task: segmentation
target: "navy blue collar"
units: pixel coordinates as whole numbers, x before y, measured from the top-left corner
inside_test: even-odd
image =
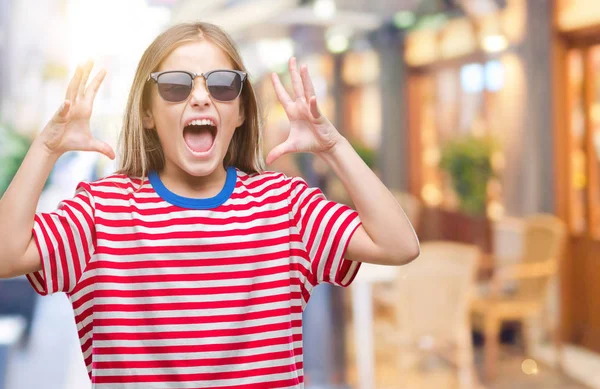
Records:
[[[225,184],[222,190],[215,196],[211,198],[190,198],[177,195],[165,187],[158,174],[156,171],[151,171],[148,176],[150,183],[158,195],[164,200],[174,205],[185,208],[196,209],[209,209],[218,207],[227,201],[233,192],[236,185],[237,177],[236,167],[230,166],[226,168],[227,174]]]

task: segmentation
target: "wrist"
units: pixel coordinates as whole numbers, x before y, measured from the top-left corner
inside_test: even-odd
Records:
[[[318,153],[317,154],[321,157],[325,159],[335,158],[345,147],[350,146],[348,141],[343,135],[339,134],[336,140],[331,147],[325,150]]]
[[[51,149],[39,136],[32,142],[31,148],[36,154],[41,155],[49,159],[53,160],[57,160],[63,153],[59,151]]]

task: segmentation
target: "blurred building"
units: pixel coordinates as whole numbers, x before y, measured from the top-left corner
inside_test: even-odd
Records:
[[[520,217],[537,212],[555,213],[568,223],[570,241],[561,266],[561,321],[564,340],[600,353],[600,337],[595,319],[600,308],[595,303],[595,264],[600,256],[599,236],[600,226],[600,129],[598,125],[600,106],[597,77],[600,64],[600,7],[593,1],[509,1],[491,12],[478,14],[474,11],[450,19],[436,28],[410,32],[407,36],[404,54],[407,66],[408,105],[410,157],[410,191],[420,196],[428,206],[427,217],[435,219],[422,232],[422,238],[447,238],[477,242],[488,252],[492,252],[491,222],[506,216]],[[499,178],[490,182],[487,193],[486,219],[468,217],[458,211],[456,194],[438,165],[443,144],[465,133],[493,135],[502,145],[493,157]]]
[[[599,308],[595,298],[598,283],[594,276],[600,254],[600,9],[595,2],[586,0],[568,1],[563,0],[556,3],[555,21],[553,31],[553,55],[549,61],[553,67],[553,116],[555,183],[554,189],[556,193],[555,212],[567,222],[571,236],[569,248],[562,271],[563,291],[562,298],[564,338],[600,353]]]

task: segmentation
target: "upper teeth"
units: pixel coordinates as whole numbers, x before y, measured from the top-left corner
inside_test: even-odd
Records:
[[[192,121],[187,125],[196,125],[198,126],[203,125],[216,126],[215,124],[212,120],[208,119],[197,119]]]

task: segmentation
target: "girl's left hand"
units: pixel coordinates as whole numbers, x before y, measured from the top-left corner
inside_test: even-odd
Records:
[[[291,99],[276,73],[272,73],[272,81],[276,94],[290,121],[290,130],[287,140],[272,149],[265,160],[268,165],[284,154],[298,152],[306,152],[321,153],[329,151],[342,139],[341,135],[325,116],[321,114],[318,107],[313,85],[306,66],[302,64],[300,73],[297,68],[296,60],[293,56],[289,61],[289,67],[295,98]]]

